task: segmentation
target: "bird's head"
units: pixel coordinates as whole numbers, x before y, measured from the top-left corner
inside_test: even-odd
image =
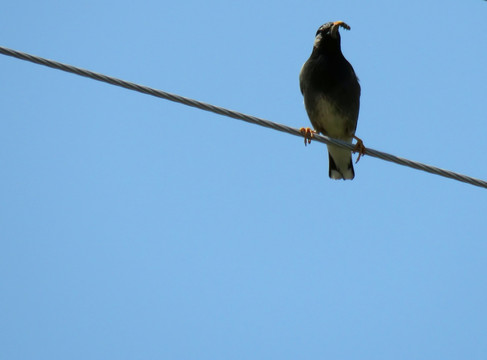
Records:
[[[325,50],[327,49],[332,50],[337,48],[340,49],[340,38],[339,27],[342,27],[347,30],[350,30],[350,26],[342,21],[336,21],[334,22],[329,22],[321,26],[317,31],[314,44],[314,48],[321,50]]]

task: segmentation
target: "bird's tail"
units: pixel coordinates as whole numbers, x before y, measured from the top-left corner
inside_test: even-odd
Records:
[[[351,151],[346,149],[341,148],[333,145],[328,145],[329,163],[329,177],[332,179],[340,180],[338,179],[350,180],[354,178],[354,170],[352,160]]]

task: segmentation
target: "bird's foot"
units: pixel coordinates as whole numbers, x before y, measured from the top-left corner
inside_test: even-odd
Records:
[[[306,128],[301,127],[303,128],[300,128],[300,132],[303,134],[304,138],[304,143],[306,147],[308,145],[306,144],[310,144],[313,137],[313,134],[318,133],[308,127]]]
[[[362,140],[359,138],[355,136],[352,137],[357,141],[357,142],[353,150],[354,153],[358,152],[359,154],[355,163],[358,163],[361,157],[365,155],[366,148],[365,147]]]

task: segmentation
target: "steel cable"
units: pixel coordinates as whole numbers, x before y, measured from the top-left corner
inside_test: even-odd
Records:
[[[285,125],[209,104],[185,97],[144,86],[73,66],[3,47],[0,47],[0,53],[6,55],[31,62],[93,79],[128,89],[161,98],[225,116],[237,119],[301,137],[303,136],[299,129],[291,127]],[[477,186],[487,188],[487,181],[482,180],[458,173],[396,156],[367,147],[364,154],[398,164],[456,180]],[[354,145],[335,139],[323,135],[315,134],[312,140],[327,144],[332,144],[352,150],[354,149]]]

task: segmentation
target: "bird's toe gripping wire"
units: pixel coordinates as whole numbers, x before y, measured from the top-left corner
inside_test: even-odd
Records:
[[[366,148],[365,147],[362,140],[354,135],[353,137],[357,142],[353,150],[353,153],[358,153],[359,154],[355,163],[358,163],[361,157],[365,155]]]
[[[309,144],[310,144],[313,137],[313,134],[318,133],[308,127],[306,128],[303,127],[299,129],[304,138],[304,143],[306,147],[308,143]]]

